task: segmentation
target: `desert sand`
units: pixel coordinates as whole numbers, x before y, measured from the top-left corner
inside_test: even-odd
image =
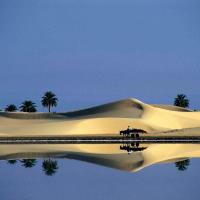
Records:
[[[181,108],[175,106],[161,105],[150,105],[142,102],[136,99],[127,99],[86,109],[71,112],[61,113],[22,113],[18,112],[16,113],[0,112],[0,136],[12,137],[13,136],[50,136],[95,135],[118,135],[120,130],[125,129],[129,126],[142,129],[148,132],[148,134],[155,134],[190,135],[200,135],[200,112],[194,112],[190,110]]]

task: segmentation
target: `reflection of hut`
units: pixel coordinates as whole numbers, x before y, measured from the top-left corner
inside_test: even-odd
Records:
[[[120,150],[124,150],[128,152],[128,153],[133,152],[142,151],[148,147],[139,147],[139,142],[133,142],[131,143],[125,143],[121,145],[120,146]]]

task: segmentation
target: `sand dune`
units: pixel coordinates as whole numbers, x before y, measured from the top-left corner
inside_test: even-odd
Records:
[[[15,136],[54,135],[72,135],[79,134],[77,135],[112,134],[118,134],[120,130],[125,129],[129,126],[146,130],[149,133],[158,133],[179,129],[179,134],[187,128],[187,134],[192,135],[194,129],[197,135],[200,125],[200,112],[192,112],[189,110],[173,106],[157,105],[149,105],[135,99],[127,99],[98,106],[82,110],[64,113],[16,113],[12,113],[0,112],[0,136]],[[175,131],[172,133],[175,134]]]

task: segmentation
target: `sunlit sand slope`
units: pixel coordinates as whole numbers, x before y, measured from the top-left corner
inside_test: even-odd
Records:
[[[86,109],[72,112],[51,114],[45,113],[12,113],[0,112],[0,136],[31,136],[38,135],[36,136],[49,135],[63,135],[104,134],[104,135],[111,134],[118,134],[120,130],[125,129],[129,126],[137,128],[143,129],[150,133],[154,133],[176,129],[183,130],[187,128],[187,133],[192,135],[193,131],[193,128],[197,128],[194,130],[199,130],[200,124],[200,112],[192,112],[186,109],[182,109],[178,107],[159,105],[149,105],[135,99],[128,99]]]

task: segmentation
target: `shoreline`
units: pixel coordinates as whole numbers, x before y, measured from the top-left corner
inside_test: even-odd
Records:
[[[142,136],[137,139],[133,139],[129,137],[115,136],[33,136],[24,136],[22,137],[0,137],[0,144],[116,144],[131,143],[135,142],[142,143],[190,143],[200,143],[200,136],[186,136],[188,137],[182,136]]]

